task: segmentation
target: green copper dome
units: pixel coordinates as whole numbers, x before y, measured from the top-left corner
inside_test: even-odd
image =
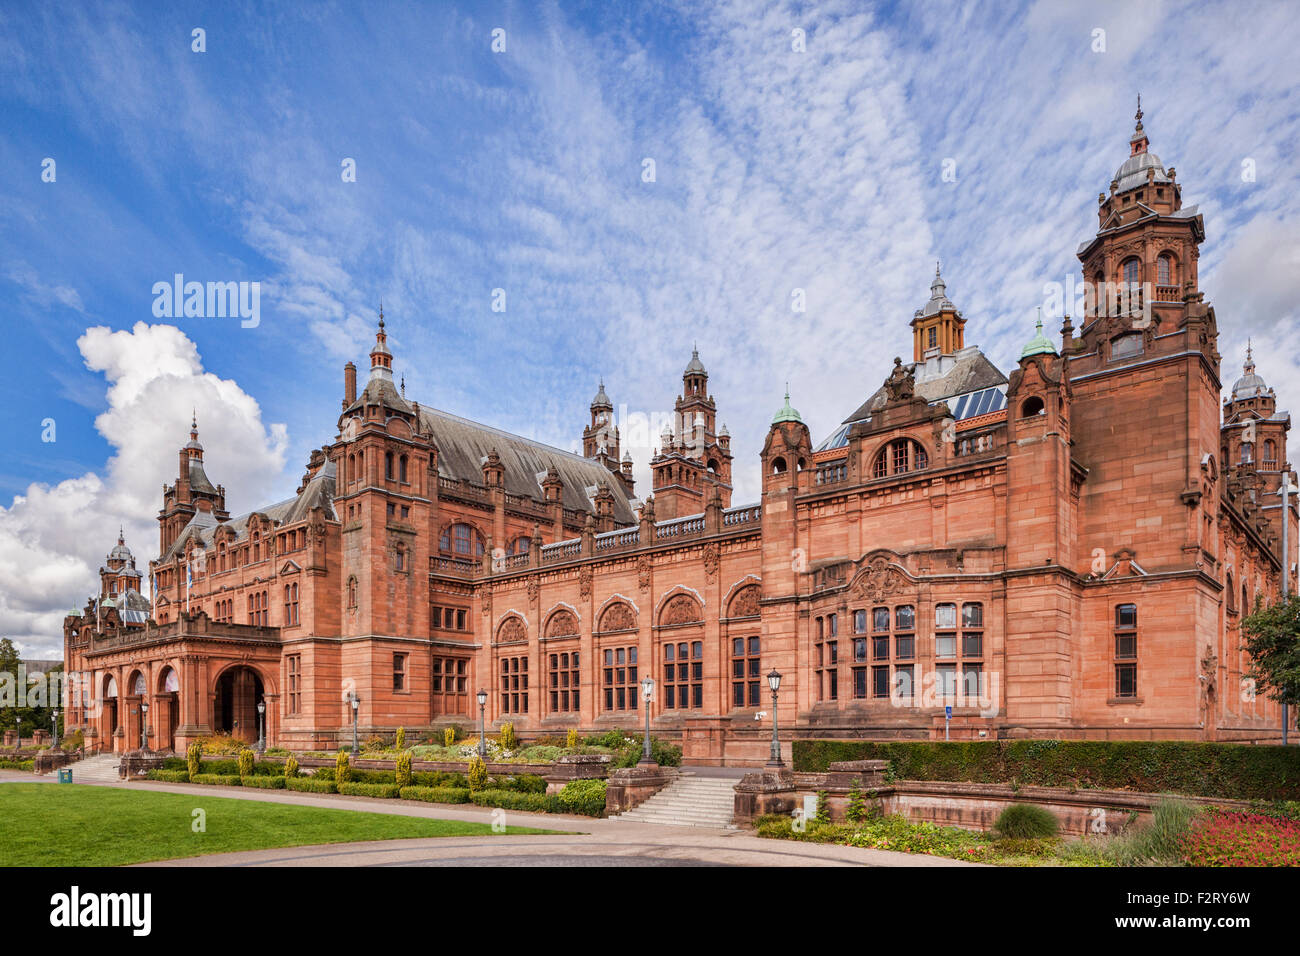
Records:
[[[785,401],[783,407],[777,411],[772,420],[773,425],[784,422],[798,422],[802,423],[802,419],[798,411],[790,405],[788,386],[785,393]]]
[[[1023,348],[1020,356],[1022,360],[1033,355],[1042,354],[1056,355],[1057,353],[1051,341],[1042,332],[1042,322],[1040,318],[1036,325],[1036,334]]]

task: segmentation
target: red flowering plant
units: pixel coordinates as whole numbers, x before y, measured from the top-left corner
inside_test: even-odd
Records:
[[[1182,842],[1182,855],[1185,862],[1194,866],[1300,866],[1300,821],[1267,816],[1257,813],[1217,810],[1206,814],[1189,829]]]

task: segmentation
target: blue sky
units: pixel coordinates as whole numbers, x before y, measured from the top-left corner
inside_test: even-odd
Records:
[[[365,369],[380,298],[408,397],[565,447],[578,440],[598,378],[628,414],[668,413],[696,340],[737,456],[738,502],[757,497],[757,453],[785,385],[818,441],[882,381],[895,355],[910,356],[909,316],[925,300],[937,258],[968,333],[1005,370],[1029,336],[1047,284],[1077,271],[1076,247],[1096,230],[1096,198],[1125,157],[1139,91],[1151,144],[1207,218],[1200,284],[1219,314],[1225,384],[1237,377],[1247,335],[1258,343],[1259,369],[1289,408],[1300,407],[1295,340],[1300,283],[1297,63],[1300,29],[1284,4],[735,3],[320,4],[8,5],[0,12],[0,304],[5,310],[4,384],[16,413],[0,418],[0,630],[36,653],[56,653],[60,612],[88,595],[120,521],[142,566],[157,548],[156,512],[196,406],[209,469],[236,513],[292,494],[310,451],[333,440],[347,359]],[[155,319],[151,287],[178,272],[195,281],[259,281],[262,322],[252,330],[231,319]],[[631,449],[644,486],[650,440]],[[790,311],[792,289],[806,290],[807,312]],[[505,289],[506,312],[492,312],[492,289]],[[41,441],[45,418],[56,420],[56,442]],[[206,52],[192,51],[193,28],[205,30]],[[55,159],[55,182],[40,178],[45,157]],[[340,176],[346,158],[356,160],[356,183]]]

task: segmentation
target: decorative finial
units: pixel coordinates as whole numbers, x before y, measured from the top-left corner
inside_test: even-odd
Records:
[[[1252,339],[1248,338],[1248,343],[1246,361],[1244,367],[1245,374],[1252,374],[1255,369],[1255,365],[1253,361],[1253,350],[1251,340]]]
[[[402,396],[404,397],[405,392],[404,377],[404,373],[400,380],[400,387]]]
[[[1037,309],[1037,318],[1036,327],[1040,334],[1043,326],[1042,319],[1042,308],[1040,305]]]
[[[936,278],[940,277],[940,264],[939,260],[936,260]]]
[[[384,313],[382,303],[382,299],[381,297],[379,307],[379,329],[382,331],[384,328]]]

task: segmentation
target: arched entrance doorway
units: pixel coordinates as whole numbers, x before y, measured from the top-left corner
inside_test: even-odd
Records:
[[[118,689],[115,677],[110,674],[105,676],[101,692],[101,708],[99,732],[101,743],[101,748],[111,751],[116,750],[116,746],[114,734],[118,726]]]
[[[240,665],[225,671],[217,681],[214,703],[214,727],[218,733],[225,733],[250,743],[256,742],[258,735],[258,724],[257,703],[263,699],[264,689],[260,676],[251,667]]]
[[[175,670],[169,666],[164,669],[159,678],[158,695],[155,700],[156,719],[152,722],[159,735],[157,749],[175,751],[175,738],[179,720],[179,682]]]
[[[132,751],[142,746],[142,729],[148,734],[149,722],[142,705],[148,702],[147,682],[143,673],[135,670],[127,679],[127,708],[124,747],[125,751]]]

